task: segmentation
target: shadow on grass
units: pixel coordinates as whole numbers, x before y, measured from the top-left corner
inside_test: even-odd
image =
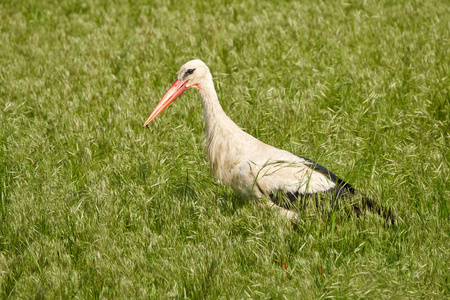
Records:
[[[216,194],[216,196],[215,201],[219,207],[221,214],[225,215],[226,216],[230,216],[234,215],[246,205],[248,205],[248,201],[237,195],[232,191],[228,190],[223,190]]]

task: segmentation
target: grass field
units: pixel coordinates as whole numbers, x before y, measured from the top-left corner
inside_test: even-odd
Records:
[[[441,299],[450,297],[450,173],[449,169],[450,151],[450,4],[446,1],[218,1],[104,1],[0,1],[0,299],[97,298],[259,298],[360,298]],[[367,194],[395,210],[400,219],[397,226],[388,228],[380,217],[369,212],[359,219],[340,210],[329,212],[309,206],[299,212],[301,218],[296,228],[272,212],[238,198],[229,187],[218,184],[213,178],[202,145],[204,127],[200,97],[194,89],[187,92],[145,129],[141,125],[176,77],[180,65],[197,57],[210,66],[222,105],[230,117],[246,131],[265,142],[319,162]]]

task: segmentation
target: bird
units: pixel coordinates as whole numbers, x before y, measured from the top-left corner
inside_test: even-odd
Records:
[[[144,126],[148,127],[149,123],[153,120],[177,98],[187,90],[193,88],[197,89],[202,99],[204,119],[206,124],[205,133],[205,140],[206,150],[213,176],[218,180],[230,186],[240,196],[245,199],[256,199],[259,204],[266,205],[278,211],[281,215],[294,222],[298,221],[299,215],[287,205],[283,205],[279,199],[286,199],[290,202],[297,200],[302,201],[311,197],[331,194],[333,201],[342,198],[347,198],[359,194],[362,198],[362,209],[368,208],[376,210],[394,225],[394,220],[391,210],[387,210],[372,199],[359,192],[351,185],[321,165],[312,160],[272,146],[262,142],[244,131],[227,116],[220,103],[214,87],[213,78],[208,66],[202,61],[197,59],[189,61],[182,66],[175,81],[165,94],[145,121]],[[362,214],[361,207],[353,203],[354,210],[358,217]]]

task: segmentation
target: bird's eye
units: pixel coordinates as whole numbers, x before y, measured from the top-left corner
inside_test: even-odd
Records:
[[[192,74],[194,74],[192,73],[196,70],[194,69],[188,69],[185,73],[184,77],[188,76]]]

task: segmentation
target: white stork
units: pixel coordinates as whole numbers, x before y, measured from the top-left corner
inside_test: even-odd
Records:
[[[262,142],[240,129],[225,113],[218,99],[209,68],[200,60],[192,60],[183,65],[179,71],[177,78],[147,119],[144,124],[145,127],[162,112],[172,102],[186,90],[193,87],[198,90],[203,101],[204,115],[206,123],[206,137],[207,153],[214,176],[219,180],[231,186],[237,194],[246,199],[255,198],[276,209],[290,220],[296,220],[299,216],[294,212],[290,211],[275,204],[280,193],[286,195],[289,200],[299,199],[320,193],[331,193],[335,199],[341,196],[350,196],[356,193],[353,187],[322,166],[309,159],[295,155],[287,151],[281,150]],[[375,203],[372,199],[362,196],[365,200],[363,206],[367,205],[372,208]],[[355,204],[354,209],[358,216],[362,212]],[[390,218],[390,214],[384,216]]]

